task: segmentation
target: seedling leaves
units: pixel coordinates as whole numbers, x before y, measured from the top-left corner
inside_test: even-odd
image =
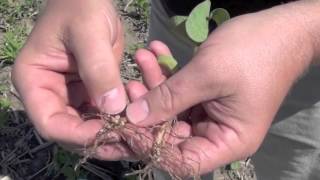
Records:
[[[188,18],[188,16],[182,16],[176,15],[178,16],[173,16],[171,19],[171,20],[175,26],[179,26],[181,23],[185,22]]]
[[[158,63],[161,64],[159,65],[167,69],[170,73],[174,73],[175,69],[176,70],[178,63],[173,56],[161,55],[159,55],[157,59],[158,59]]]
[[[241,165],[240,161],[234,161],[236,162],[232,162],[230,165],[230,169],[232,170],[236,170],[240,169]]]
[[[10,108],[11,104],[10,100],[6,98],[1,98],[0,96],[0,109],[4,110],[8,110]]]
[[[191,12],[186,22],[186,31],[189,37],[194,41],[198,43],[200,43],[206,40],[208,36],[209,30],[209,23],[208,19],[210,14],[210,10],[211,2],[210,0],[205,0],[205,1],[197,5]]]
[[[186,28],[186,21],[188,18],[188,16],[172,16],[170,20],[173,26],[173,33],[176,33],[176,35],[184,38],[186,37],[188,38],[189,36],[187,35]]]
[[[217,8],[213,10],[210,14],[211,19],[213,19],[216,23],[218,26],[222,24],[224,22],[230,19],[230,15],[226,9],[222,8]]]

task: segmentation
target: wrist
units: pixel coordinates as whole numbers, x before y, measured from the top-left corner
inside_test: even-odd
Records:
[[[314,61],[318,55],[317,48],[318,44],[314,37],[318,30],[316,28],[317,26],[314,19],[318,16],[314,7],[316,5],[308,5],[312,2],[305,0],[308,2],[300,1],[277,6],[257,13],[252,15],[255,23],[255,30],[260,37],[265,37],[266,51],[269,51],[276,56],[270,60],[279,65],[279,68],[289,74],[283,75],[291,78],[289,81],[296,81],[308,68]]]
[[[296,2],[288,4],[278,7],[287,13],[287,18],[295,24],[295,28],[299,29],[298,33],[303,36],[304,39],[300,43],[304,43],[299,46],[310,46],[311,50],[311,59],[309,64],[320,64],[320,20],[319,22],[320,16],[320,1],[312,0],[301,0]]]

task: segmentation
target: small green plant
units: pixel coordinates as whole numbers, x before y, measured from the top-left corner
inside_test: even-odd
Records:
[[[41,5],[42,0],[0,0],[0,17],[2,18],[2,22],[1,22],[4,27],[1,27],[6,29],[10,27],[15,26],[16,23],[24,19],[25,19],[29,18],[34,19],[36,15],[37,15]]]
[[[145,20],[147,20],[149,16],[150,9],[150,5],[148,1],[149,0],[129,0],[125,7],[124,8],[125,12],[126,11],[130,8],[128,7],[135,7],[138,12],[142,17]]]
[[[134,6],[138,8],[140,11],[142,15],[143,19],[146,19],[147,20],[149,16],[150,9],[150,5],[148,0],[134,0]]]
[[[138,43],[130,45],[128,48],[129,55],[130,54],[134,54],[138,49],[146,47],[144,46],[146,45],[142,42],[138,42]]]
[[[227,166],[229,166],[231,170],[239,170],[241,167],[241,162],[239,161],[236,161],[232,162],[232,163]]]
[[[10,89],[4,84],[0,84],[0,94],[2,94]]]
[[[73,154],[57,146],[54,147],[53,163],[53,167],[52,171],[54,172],[55,176],[55,178],[57,178],[61,175],[65,176],[66,180],[86,179],[87,179],[88,172],[81,169],[77,169],[76,172],[74,168],[78,162],[80,157],[76,154]]]
[[[1,109],[5,109],[5,110],[10,108],[11,104],[9,100],[10,99],[4,98],[0,98],[0,107]]]
[[[226,9],[220,8],[216,8],[210,11],[211,7],[211,0],[206,0],[197,5],[191,12],[188,16],[181,16],[177,15],[172,17],[171,20],[179,32],[184,34],[191,40],[196,44],[199,45],[207,39],[209,34],[210,29],[209,25],[210,21],[214,21],[217,26],[230,19],[230,15]],[[172,57],[162,57],[157,59],[160,65],[164,66],[172,72],[177,70],[178,64],[176,60]],[[196,46],[195,51],[197,50],[198,46]]]
[[[4,16],[2,17],[5,25],[7,24],[11,24],[13,21],[15,17],[14,15],[16,11],[14,11],[16,5],[17,7],[17,4],[15,2],[7,0],[1,0],[0,3],[0,15]]]
[[[11,103],[8,98],[2,97],[0,95],[0,128],[5,127],[7,124],[9,117],[9,112],[11,104]]]
[[[222,8],[218,8],[214,9],[210,12],[211,5],[211,1],[210,0],[206,0],[201,3],[200,3],[193,9],[189,15],[190,16],[174,16],[172,17],[172,21],[176,27],[180,27],[183,26],[183,28],[188,37],[194,42],[198,44],[202,43],[203,42],[208,38],[209,32],[209,22],[211,21],[215,22],[217,26],[221,25],[224,22],[230,18],[228,11]]]
[[[3,38],[3,42],[0,46],[0,61],[3,61],[8,64],[12,64],[17,55],[22,47],[26,39],[27,35],[26,27],[24,26],[19,26],[15,28],[9,28],[7,32],[5,33]]]

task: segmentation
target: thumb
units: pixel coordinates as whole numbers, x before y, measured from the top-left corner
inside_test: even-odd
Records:
[[[123,49],[123,38],[120,23],[118,23],[118,27],[114,28],[100,25],[99,24],[93,25],[91,24],[88,29],[76,29],[71,32],[70,44],[72,52],[75,57],[80,77],[89,93],[90,97],[95,100],[96,104],[101,111],[111,114],[116,114],[121,112],[125,108],[127,100],[125,90],[120,77],[120,61]],[[111,34],[109,29],[113,29]]]
[[[208,89],[203,77],[205,73],[199,73],[197,63],[195,63],[191,62],[175,74],[161,84],[157,87],[149,91],[146,95],[139,99],[128,105],[126,112],[129,121],[135,124],[142,126],[148,126],[158,124],[165,121],[169,120],[174,117],[178,114],[187,109],[201,102],[206,100],[209,96],[209,92],[204,92]]]

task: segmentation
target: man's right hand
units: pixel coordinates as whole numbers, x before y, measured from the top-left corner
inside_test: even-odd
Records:
[[[120,61],[123,49],[123,36],[121,23],[111,0],[48,0],[46,7],[36,24],[28,40],[18,56],[12,72],[13,82],[21,97],[29,116],[36,128],[43,137],[73,149],[83,149],[84,145],[89,145],[102,125],[100,120],[83,121],[80,117],[79,107],[85,104],[96,106],[101,111],[111,114],[120,113],[126,107],[126,94],[120,78]],[[98,148],[97,158],[109,160],[114,160],[127,157],[130,153],[120,144],[115,144]]]
[[[298,2],[280,6],[267,10],[234,18],[217,28],[199,48],[197,52],[190,62],[167,80],[150,65],[150,57],[147,66],[141,66],[145,76],[147,84],[152,84],[147,91],[139,85],[132,85],[128,94],[136,96],[126,110],[128,119],[133,123],[142,127],[153,126],[171,120],[180,113],[189,112],[189,116],[179,117],[179,122],[186,122],[190,124],[179,130],[190,131],[191,137],[176,145],[169,146],[169,152],[161,157],[160,166],[172,172],[176,175],[185,176],[207,173],[218,167],[236,160],[245,158],[253,154],[259,147],[277,111],[290,88],[297,79],[307,68],[315,57],[319,57],[319,42],[320,26],[318,13],[320,6],[319,2],[297,1]],[[161,55],[170,55],[166,50]]]

